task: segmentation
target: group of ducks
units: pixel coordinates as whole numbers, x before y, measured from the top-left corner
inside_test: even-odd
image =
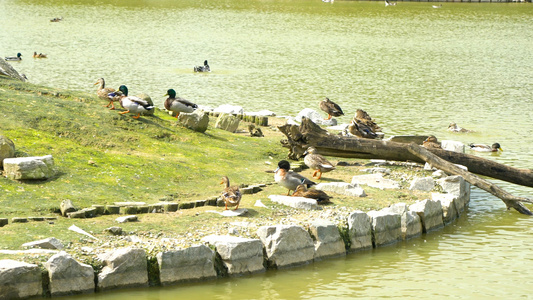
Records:
[[[22,59],[22,54],[18,52],[16,56],[9,56],[5,57],[5,61],[21,61]],[[33,58],[47,58],[47,54],[39,53],[35,52],[34,51]]]
[[[144,113],[153,109],[154,108],[153,104],[139,97],[129,95],[128,89],[125,85],[121,85],[118,90],[118,91],[112,88],[106,87],[104,78],[99,78],[94,85],[98,85],[97,94],[99,98],[109,102],[105,107],[110,107],[111,111],[115,109],[114,102],[118,102],[126,111],[119,113],[121,114],[132,113],[137,114],[132,117],[138,119],[141,113]],[[176,119],[181,112],[190,113],[199,108],[196,104],[180,97],[177,98],[175,89],[169,89],[164,96],[168,96],[164,103],[164,107],[168,110],[176,113]]]
[[[292,197],[302,197],[314,199],[320,204],[328,203],[331,197],[321,190],[313,189],[309,189],[316,183],[296,172],[290,170],[291,167],[289,162],[285,160],[278,161],[278,167],[274,172],[274,176],[275,182],[288,189],[287,196],[293,191]],[[336,169],[332,163],[318,153],[315,147],[309,147],[304,153],[304,163],[310,168],[314,170],[312,177],[320,179],[323,173],[329,172]],[[231,186],[228,177],[224,175],[221,182],[225,187],[221,194],[221,198],[225,203],[225,210],[234,206],[237,210],[242,198],[242,194],[238,186]]]

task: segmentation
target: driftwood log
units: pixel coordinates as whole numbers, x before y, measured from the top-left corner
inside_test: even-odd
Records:
[[[526,202],[533,203],[530,199],[513,196],[495,185],[473,174],[486,176],[524,186],[533,187],[533,170],[518,169],[476,156],[439,149],[426,149],[413,143],[411,144],[379,140],[356,138],[330,134],[307,118],[302,118],[301,126],[293,125],[279,126],[280,131],[288,138],[281,141],[283,146],[289,148],[289,158],[298,159],[308,146],[314,146],[321,155],[350,158],[381,159],[400,161],[412,161],[422,163],[426,162],[450,174],[463,176],[466,181],[498,197],[506,204],[507,208],[513,208],[521,213],[531,215],[533,214],[521,203]],[[453,165],[456,164],[467,166],[468,172]]]

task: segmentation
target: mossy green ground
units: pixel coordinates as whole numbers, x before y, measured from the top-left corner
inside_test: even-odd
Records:
[[[0,249],[19,249],[23,243],[54,236],[66,244],[85,241],[84,237],[66,229],[74,224],[96,235],[102,235],[105,228],[116,225],[116,215],[104,216],[88,219],[66,219],[57,214],[61,200],[70,199],[79,209],[96,204],[112,204],[116,202],[137,201],[152,204],[163,200],[176,202],[212,198],[221,192],[220,178],[226,174],[233,184],[273,183],[273,170],[279,160],[286,159],[287,149],[281,147],[280,141],[284,136],[272,128],[262,127],[266,137],[256,138],[244,133],[236,134],[214,128],[215,118],[211,119],[207,133],[199,133],[178,125],[176,119],[158,109],[153,116],[142,116],[136,121],[130,114],[120,115],[118,110],[110,110],[104,107],[105,103],[93,94],[47,88],[0,77],[0,134],[12,140],[16,147],[16,156],[32,156],[53,155],[58,172],[56,176],[46,181],[28,182],[13,181],[0,176],[0,218],[43,216],[58,216],[52,225],[46,222],[12,223],[0,229]],[[141,222],[121,224],[125,232],[154,232],[170,236],[196,228],[208,228],[212,225],[229,221],[225,218],[205,211],[224,208],[200,207],[166,214],[147,214],[140,216]],[[385,207],[397,202],[411,202],[425,198],[426,194],[402,190],[392,192],[369,188],[364,188],[369,197],[355,198],[333,195],[333,206],[343,206],[366,211]],[[268,194],[287,194],[284,188],[275,184],[267,186],[261,193],[244,196],[240,207],[250,210],[245,219],[281,217],[275,205],[268,200]],[[360,167],[346,166],[324,175],[322,181],[350,181],[352,176],[361,172]],[[262,200],[269,208],[254,207],[257,199]],[[304,170],[303,175],[311,178],[311,170]],[[241,122],[243,130],[248,124]],[[411,172],[424,172],[417,168]],[[340,159],[330,158],[334,163]]]

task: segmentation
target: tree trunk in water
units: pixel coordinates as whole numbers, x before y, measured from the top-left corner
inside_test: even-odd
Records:
[[[513,208],[521,213],[530,215],[532,214],[521,202],[533,203],[530,199],[512,196],[497,186],[470,173],[470,172],[525,186],[533,187],[533,170],[518,169],[486,159],[471,155],[439,149],[426,149],[415,144],[409,144],[378,140],[356,138],[330,134],[307,118],[302,118],[301,126],[291,125],[285,125],[278,128],[287,136],[287,140],[281,141],[284,146],[290,149],[289,158],[298,159],[308,146],[314,146],[321,155],[351,158],[378,159],[401,161],[413,161],[422,163],[427,162],[434,166],[452,174],[461,175],[470,183],[500,198],[508,208]],[[452,164],[459,164],[467,167],[469,171],[465,171]]]

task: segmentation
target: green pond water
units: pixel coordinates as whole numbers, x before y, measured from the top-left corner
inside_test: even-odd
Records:
[[[384,2],[336,1],[332,4],[316,0],[232,0],[58,1],[0,0],[0,57],[23,53],[23,61],[11,63],[33,83],[90,92],[96,92],[94,82],[103,76],[109,86],[127,85],[132,94],[147,93],[161,107],[167,89],[174,88],[180,96],[202,105],[214,107],[224,104],[241,105],[248,111],[271,110],[279,115],[294,116],[304,108],[318,109],[318,102],[326,96],[341,105],[346,114],[339,122],[348,122],[358,108],[364,109],[382,126],[386,136],[401,134],[434,134],[440,139],[451,139],[469,143],[501,143],[504,153],[484,157],[520,168],[533,168],[533,7],[531,3],[444,3],[440,9],[434,9],[431,2],[400,2],[394,7],[385,7]],[[502,201],[474,188],[469,212],[442,231],[399,244],[283,271],[270,271],[257,275],[165,288],[136,289],[73,297],[77,299],[277,299],[430,298],[511,299],[531,297],[533,256],[533,219],[505,209]],[[514,195],[532,197],[531,189],[500,182],[495,182]],[[446,130],[450,121],[475,131],[469,134],[450,133]],[[193,66],[201,64],[207,58],[213,72],[206,74],[193,73]],[[33,51],[49,54],[47,59],[32,59]],[[61,16],[63,20],[54,24],[50,19]]]

